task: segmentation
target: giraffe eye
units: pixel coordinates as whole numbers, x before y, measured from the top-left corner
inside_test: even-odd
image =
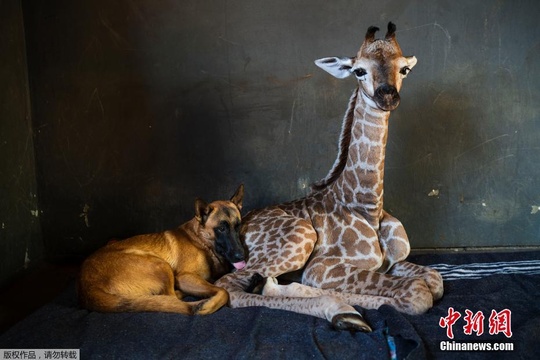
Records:
[[[361,77],[366,75],[367,73],[365,69],[361,68],[358,68],[353,71],[356,77],[360,78]]]
[[[404,67],[400,69],[402,70],[398,71],[401,72],[399,73],[405,76],[412,70],[407,66]]]

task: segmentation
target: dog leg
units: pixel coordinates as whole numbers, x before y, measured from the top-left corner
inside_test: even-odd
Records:
[[[201,315],[205,315],[213,313],[223,306],[227,304],[229,297],[227,291],[208,282],[197,275],[188,273],[186,274],[181,274],[176,276],[177,286],[183,292],[187,294],[208,299],[197,302],[194,308],[194,314]]]
[[[182,301],[184,297],[184,294],[179,290],[175,290],[175,294],[178,299]]]

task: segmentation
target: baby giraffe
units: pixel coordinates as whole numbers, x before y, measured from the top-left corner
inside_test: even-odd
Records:
[[[370,327],[352,305],[375,309],[386,303],[407,314],[420,314],[428,310],[443,294],[442,278],[437,271],[405,261],[410,251],[409,243],[403,224],[383,209],[384,163],[390,113],[399,106],[401,83],[418,61],[414,56],[404,56],[395,36],[396,26],[390,22],[384,39],[374,38],[378,28],[369,26],[364,40],[356,56],[323,58],[314,63],[338,79],[354,76],[358,85],[351,97],[343,122],[337,159],[327,176],[313,187],[312,193],[301,199],[251,212],[245,217],[241,232],[250,255],[245,269],[224,276],[216,284],[229,290],[231,307],[253,306],[257,305],[288,310],[325,318],[341,329],[370,331]],[[254,273],[270,278],[264,292],[265,296],[246,292]],[[276,284],[275,277],[298,270],[302,273],[301,283],[283,287]]]

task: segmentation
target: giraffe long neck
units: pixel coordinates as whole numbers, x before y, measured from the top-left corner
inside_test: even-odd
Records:
[[[329,190],[333,192],[336,199],[349,208],[362,214],[370,224],[377,228],[382,212],[383,196],[384,163],[388,129],[388,119],[390,113],[376,109],[367,105],[359,87],[353,94],[345,117],[340,140],[340,152],[333,169],[327,178]]]

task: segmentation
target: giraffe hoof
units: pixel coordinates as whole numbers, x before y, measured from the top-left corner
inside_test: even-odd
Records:
[[[372,332],[371,327],[366,323],[364,319],[360,314],[354,313],[348,313],[344,314],[340,314],[336,315],[332,318],[332,325],[338,330],[358,331],[363,332]]]

